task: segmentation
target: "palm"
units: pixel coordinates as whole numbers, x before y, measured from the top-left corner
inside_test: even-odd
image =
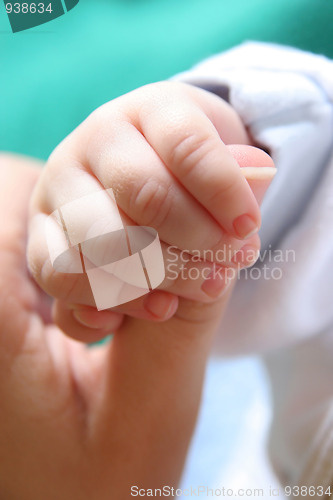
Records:
[[[26,475],[36,479],[36,484],[29,486],[32,492],[41,491],[45,485],[41,484],[41,479],[50,467],[50,460],[65,464],[65,457],[72,453],[70,442],[78,436],[77,429],[80,423],[80,402],[77,397],[78,391],[74,382],[76,365],[85,357],[85,363],[90,363],[89,354],[85,352],[84,348],[65,338],[55,326],[48,322],[50,308],[47,297],[35,286],[28,274],[25,262],[26,242],[27,206],[32,189],[38,176],[38,170],[28,164],[22,168],[20,159],[4,158],[0,169],[1,185],[1,213],[7,217],[1,225],[0,240],[0,275],[1,279],[0,318],[1,331],[0,342],[0,368],[2,372],[0,379],[0,397],[2,402],[0,416],[0,453],[1,471],[0,490],[3,497],[10,498],[13,493],[9,488],[16,483],[17,491],[13,498],[31,498],[26,490],[22,497],[22,483],[16,479]],[[36,468],[40,468],[40,475],[32,474]],[[8,489],[8,497],[4,494]]]

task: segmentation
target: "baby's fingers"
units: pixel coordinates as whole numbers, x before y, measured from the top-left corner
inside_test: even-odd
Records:
[[[117,331],[120,327],[124,319],[122,314],[111,311],[98,311],[94,308],[87,306],[83,307],[72,305],[60,300],[55,300],[53,308],[53,318],[56,325],[66,334],[76,340],[89,343],[97,342],[108,335]]]
[[[137,318],[158,322],[170,319],[176,311],[178,306],[178,297],[166,292],[157,290],[126,304],[121,305],[111,310],[98,311],[95,307],[82,304],[73,304],[60,300],[55,301],[53,309],[53,318],[58,327],[69,336],[77,340],[90,343],[98,341],[111,334],[116,332],[120,327],[125,319],[125,315]]]
[[[169,169],[187,190],[218,222],[227,233],[236,238],[246,239],[257,232],[260,226],[260,211],[255,198],[241,172],[239,166],[222,141],[218,131],[213,123],[216,115],[225,116],[225,128],[229,127],[226,105],[222,100],[196,89],[199,97],[191,100],[181,87],[175,86],[174,97],[170,93],[163,94],[163,86],[159,88],[158,99],[154,98],[154,93],[152,89],[146,104],[144,100],[140,110],[138,125],[147,140],[158,154]],[[154,106],[150,105],[153,100]]]

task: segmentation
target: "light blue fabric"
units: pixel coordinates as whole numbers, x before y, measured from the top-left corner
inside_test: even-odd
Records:
[[[216,358],[211,359],[207,369],[205,386],[202,401],[202,405],[195,434],[192,443],[181,485],[182,489],[204,485],[211,488],[217,483],[220,470],[227,467],[235,450],[238,437],[242,429],[246,417],[255,399],[260,399],[263,405],[270,405],[270,393],[264,369],[258,358],[250,357],[233,360],[223,360]]]

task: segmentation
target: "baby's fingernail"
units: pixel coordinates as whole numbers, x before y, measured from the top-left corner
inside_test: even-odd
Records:
[[[243,214],[235,219],[233,223],[233,227],[236,233],[240,239],[248,239],[259,231],[259,226],[249,214]]]
[[[211,272],[202,285],[201,290],[206,293],[209,297],[214,298],[218,298],[222,296],[227,290],[229,286],[232,281],[229,271],[225,268],[215,266]]]
[[[103,330],[107,330],[111,331],[119,326],[120,318],[119,314],[107,311],[98,312],[97,310],[74,309],[72,313],[74,318],[82,325],[89,328],[94,329]]]
[[[147,295],[144,304],[145,309],[151,314],[157,318],[162,319],[167,319],[171,317],[177,309],[177,302],[174,296],[160,293],[157,292],[153,293]]]
[[[260,254],[260,250],[258,248],[248,244],[242,247],[234,256],[232,260],[233,263],[241,265],[243,267],[249,267],[253,265],[258,259]]]
[[[82,325],[87,327],[95,329],[99,329],[100,328],[99,324],[98,326],[92,322],[88,322],[90,321],[86,319],[85,314],[78,310],[73,310],[73,315],[76,320],[77,321]]]

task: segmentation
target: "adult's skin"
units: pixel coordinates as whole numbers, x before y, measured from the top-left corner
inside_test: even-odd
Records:
[[[27,220],[29,198],[40,173],[41,163],[18,156],[0,155],[0,206],[2,217],[0,230],[0,497],[9,500],[108,500],[112,498],[123,500],[130,498],[130,487],[136,485],[145,488],[158,488],[164,485],[177,486],[197,416],[205,367],[212,339],[231,292],[231,288],[216,302],[202,303],[181,299],[175,315],[166,322],[158,323],[126,316],[111,343],[92,349],[65,336],[59,328],[52,323],[50,301],[30,278],[26,265]],[[258,166],[267,166],[267,155],[254,149],[249,156],[234,148],[232,152],[240,163],[247,161]],[[263,186],[251,186],[258,199],[263,193]]]
[[[205,365],[212,337],[227,300],[228,293],[217,302],[209,304],[181,301],[174,317],[164,323],[154,323],[127,317],[110,344],[91,349],[65,336],[50,320],[50,303],[29,276],[26,266],[27,217],[29,198],[39,175],[41,164],[24,158],[2,155],[0,162],[0,204],[2,219],[0,232],[0,497],[9,500],[22,500],[129,499],[131,484],[145,488],[153,488],[165,485],[176,486],[179,480],[198,409]]]

